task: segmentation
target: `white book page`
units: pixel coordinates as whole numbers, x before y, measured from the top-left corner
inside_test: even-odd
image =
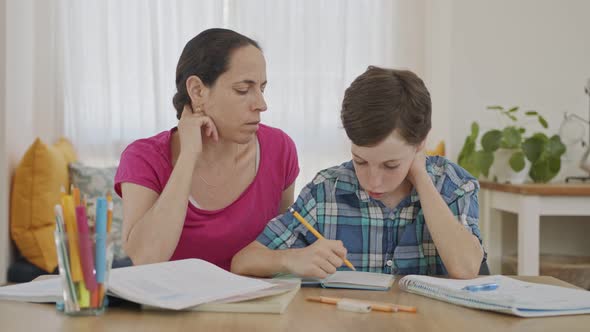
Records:
[[[112,269],[109,284],[109,292],[116,296],[139,303],[163,308],[179,310],[200,304],[214,301],[272,287],[273,285],[265,281],[244,277],[233,274],[205,261],[196,259],[183,260],[115,269]]]
[[[501,282],[497,292],[505,296],[511,300],[513,306],[519,309],[558,310],[590,308],[590,292],[583,290],[550,285],[538,284],[526,282],[510,278],[504,278]]]
[[[290,291],[294,289],[299,288],[301,283],[300,279],[262,279],[272,285],[272,287],[258,291],[252,292],[231,297],[212,302],[211,304],[218,304],[233,303],[271,296],[282,294]]]
[[[381,287],[386,288],[390,286],[393,276],[388,274],[377,273],[356,271],[338,271],[333,274],[322,280],[323,284],[348,284],[353,285],[368,286]]]
[[[55,302],[63,299],[61,279],[58,277],[48,279],[28,282],[28,283],[17,284],[8,286],[0,287],[0,300],[7,300],[27,302],[37,302],[41,303],[46,302]]]

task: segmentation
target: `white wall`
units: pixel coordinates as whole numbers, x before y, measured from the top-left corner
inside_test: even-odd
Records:
[[[58,92],[61,87],[56,78],[60,68],[55,65],[56,59],[48,56],[55,45],[56,26],[53,22],[56,0],[43,1],[23,0],[2,0],[0,16],[3,23],[0,33],[2,37],[0,62],[3,84],[0,88],[0,105],[2,112],[0,116],[0,163],[0,272],[0,283],[5,282],[7,268],[12,256],[9,233],[9,197],[12,173],[26,150],[36,137],[42,138],[45,142],[52,143],[58,138],[63,130],[61,110],[61,99]]]
[[[590,2],[582,0],[560,1],[554,0],[488,1],[454,0],[452,6],[451,47],[450,138],[452,155],[455,159],[472,121],[477,120],[484,129],[499,125],[496,116],[490,111],[484,110],[487,105],[497,104],[509,106],[516,105],[542,112],[550,123],[549,133],[557,133],[564,111],[573,112],[588,119],[588,96],[584,94],[583,88],[590,75]],[[575,164],[581,155],[581,148],[577,146],[570,149],[575,153],[569,154],[562,171],[556,180],[562,179],[565,174],[581,173]]]
[[[476,0],[430,0],[427,7],[427,77],[433,100],[433,136],[446,138],[448,155],[455,161],[472,121],[478,121],[484,130],[499,125],[497,117],[485,109],[486,105],[498,104],[508,106],[517,105],[542,112],[549,122],[549,134],[557,133],[564,111],[573,112],[587,119],[589,99],[582,89],[590,75],[590,1],[578,0],[563,1],[553,0],[498,0],[494,1]],[[582,255],[590,255],[590,249],[584,236],[590,233],[590,223],[586,217],[572,218],[549,217],[541,220],[541,252]],[[563,180],[566,175],[584,175],[576,166],[583,149],[579,146],[571,147],[562,165],[562,170],[555,181]],[[516,227],[513,215],[503,214],[504,224],[504,250],[509,253],[516,251]],[[539,130],[538,125],[529,128]]]
[[[6,272],[10,259],[10,247],[8,223],[8,190],[10,182],[8,176],[6,153],[5,116],[6,112],[5,105],[5,57],[6,51],[5,34],[5,30],[6,5],[5,0],[0,0],[0,16],[1,20],[0,29],[0,285],[6,282]]]
[[[9,169],[13,170],[28,147],[37,136],[50,143],[57,139],[62,129],[59,102],[56,97],[57,86],[55,58],[49,56],[55,53],[49,50],[55,46],[55,26],[53,22],[53,17],[56,1],[12,0],[6,0],[6,91],[6,123]]]
[[[440,140],[446,142],[447,151],[453,146],[449,146],[451,129],[450,104],[450,92],[451,44],[452,2],[448,0],[427,0],[425,8],[425,23],[426,29],[424,37],[425,65],[425,75],[423,77],[431,95],[432,105],[432,128],[427,140],[427,148],[433,149]]]

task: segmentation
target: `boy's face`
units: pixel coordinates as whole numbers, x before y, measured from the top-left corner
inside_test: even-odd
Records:
[[[395,130],[387,138],[375,146],[369,147],[363,147],[352,144],[351,150],[355,172],[362,187],[372,198],[380,200],[385,200],[395,194],[397,190],[406,178],[417,152],[417,147],[409,144]]]

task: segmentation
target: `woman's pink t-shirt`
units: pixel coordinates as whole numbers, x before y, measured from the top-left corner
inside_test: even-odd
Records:
[[[187,201],[188,208],[181,236],[171,260],[190,258],[199,258],[213,263],[229,271],[232,257],[241,249],[256,239],[270,220],[279,214],[279,208],[282,194],[295,180],[299,172],[298,160],[295,145],[291,138],[281,130],[260,124],[257,134],[260,150],[260,159],[257,173],[253,181],[235,201],[223,209],[212,211],[199,209],[188,202],[188,197],[177,197]],[[128,146],[121,155],[120,163],[115,178],[115,191],[121,196],[121,183],[128,182],[143,186],[160,194],[167,183],[172,171],[170,139],[176,127],[149,138],[137,140]],[[159,221],[165,223],[166,219]],[[146,242],[146,246],[152,245]]]

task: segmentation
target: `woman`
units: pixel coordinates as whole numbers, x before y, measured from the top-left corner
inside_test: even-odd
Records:
[[[431,127],[431,104],[429,92],[420,78],[408,71],[371,67],[358,77],[345,92],[341,115],[343,126],[352,143],[352,161],[319,172],[315,179],[303,189],[292,208],[298,212],[327,239],[318,240],[288,212],[270,221],[258,239],[235,256],[232,263],[232,272],[258,276],[267,276],[283,272],[309,277],[323,278],[340,268],[345,257],[359,270],[384,273],[446,275],[455,278],[472,278],[476,276],[485,257],[481,242],[478,221],[478,181],[457,165],[442,157],[426,158],[423,152],[425,139]]]
[[[267,108],[263,94],[267,83],[265,59],[258,44],[249,38],[227,29],[211,29],[202,32],[187,43],[180,57],[176,72],[177,92],[173,99],[179,121],[178,126],[149,138],[137,140],[128,146],[122,154],[115,180],[115,190],[122,197],[124,210],[123,241],[126,252],[136,265],[188,258],[201,258],[228,270],[233,255],[256,238],[270,219],[282,212],[293,202],[295,180],[299,171],[295,144],[283,131],[260,124],[260,116]]]

